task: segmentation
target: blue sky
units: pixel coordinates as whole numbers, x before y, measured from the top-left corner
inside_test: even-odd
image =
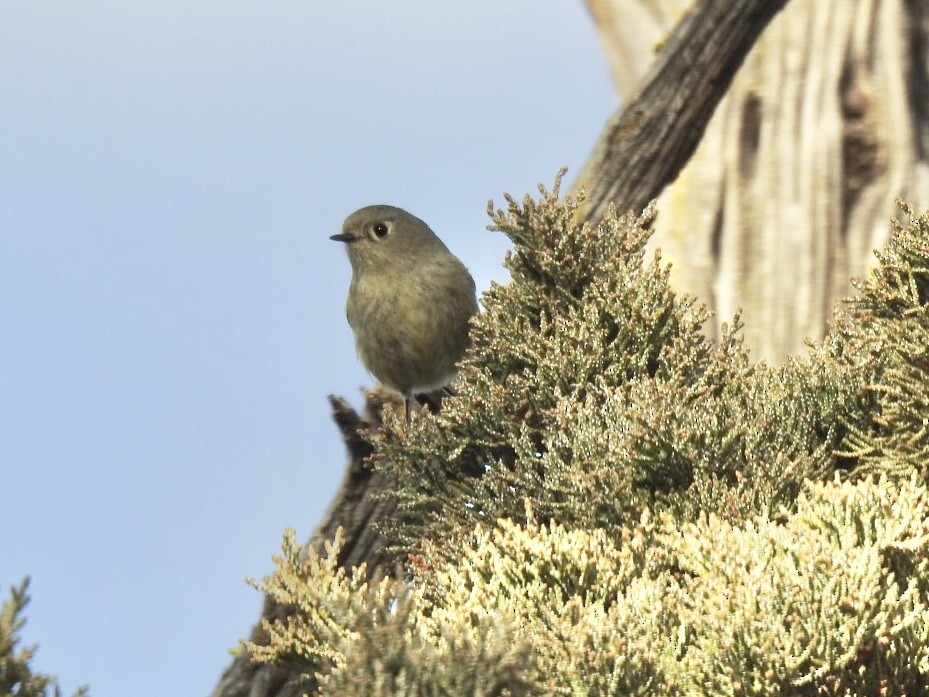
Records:
[[[0,1],[0,396],[0,589],[32,576],[25,640],[40,644],[33,668],[58,675],[66,692],[88,682],[93,696],[207,695],[230,660],[228,652],[258,618],[262,598],[242,580],[269,572],[285,526],[309,536],[339,483],[345,458],[338,432],[328,416],[327,393],[342,394],[359,405],[359,388],[371,383],[356,357],[343,309],[350,272],[342,247],[328,240],[350,211],[373,202],[400,205],[427,221],[471,270],[480,289],[505,276],[500,263],[507,243],[486,229],[486,201],[508,191],[519,196],[551,181],[561,164],[577,172],[616,103],[592,25],[580,0],[446,3],[365,1],[119,2]]]

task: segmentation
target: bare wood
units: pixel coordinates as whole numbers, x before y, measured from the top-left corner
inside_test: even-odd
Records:
[[[674,265],[673,280],[677,289],[695,295],[726,322],[740,306],[744,311],[746,341],[756,358],[774,361],[804,350],[805,339],[822,337],[835,302],[850,293],[849,278],[866,274],[873,250],[885,240],[897,196],[929,206],[929,4],[922,0],[794,0],[770,25],[751,52],[712,119],[693,158],[661,196],[654,243]],[[631,94],[653,56],[653,46],[693,0],[588,0],[620,94]],[[630,175],[600,166],[596,154],[583,172],[592,182]]]
[[[697,4],[684,15],[643,80],[641,88],[609,122],[579,180],[588,193],[586,217],[598,221],[612,204],[621,212],[632,209],[638,212],[674,179],[696,149],[708,122],[754,42],[771,19],[788,0],[707,0]]]

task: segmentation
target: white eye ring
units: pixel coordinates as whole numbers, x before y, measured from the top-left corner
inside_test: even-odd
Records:
[[[371,232],[373,239],[378,240],[383,240],[389,235],[390,229],[387,223],[379,222],[372,225]]]

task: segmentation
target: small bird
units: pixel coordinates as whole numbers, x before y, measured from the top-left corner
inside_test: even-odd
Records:
[[[466,268],[422,220],[399,208],[386,205],[372,205],[357,210],[345,220],[340,234],[332,235],[330,239],[344,243],[353,272],[346,307],[347,319],[353,331],[358,354],[368,371],[386,386],[404,397],[406,420],[410,422],[411,398],[415,395],[446,387],[454,376],[456,365],[469,345],[469,320],[478,310],[474,281]]]

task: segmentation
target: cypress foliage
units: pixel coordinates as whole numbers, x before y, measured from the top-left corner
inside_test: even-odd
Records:
[[[515,245],[505,261],[512,280],[485,293],[455,391],[437,415],[419,415],[410,425],[390,414],[372,438],[373,464],[391,479],[399,514],[383,531],[408,561],[401,579],[371,582],[337,569],[336,557],[304,553],[289,535],[276,573],[257,585],[272,597],[299,609],[286,623],[268,624],[269,647],[247,646],[257,660],[299,660],[325,694],[382,695],[873,695],[929,694],[929,304],[929,220],[908,209],[859,294],[837,313],[832,333],[807,356],[773,366],[751,364],[739,336],[736,316],[717,347],[701,331],[708,313],[693,300],[673,293],[659,255],[647,260],[645,247],[655,215],[651,206],[639,216],[609,214],[600,225],[579,224],[580,197],[559,200],[558,179],[551,190],[491,211],[492,229],[506,234]]]
[[[62,697],[56,677],[35,672],[30,664],[33,660],[36,652],[36,646],[21,646],[20,632],[25,622],[24,611],[29,601],[28,587],[29,581],[27,577],[17,586],[11,587],[9,599],[4,601],[0,607],[0,695],[7,697]],[[88,691],[86,687],[81,687],[74,693],[74,697],[86,697]]]

